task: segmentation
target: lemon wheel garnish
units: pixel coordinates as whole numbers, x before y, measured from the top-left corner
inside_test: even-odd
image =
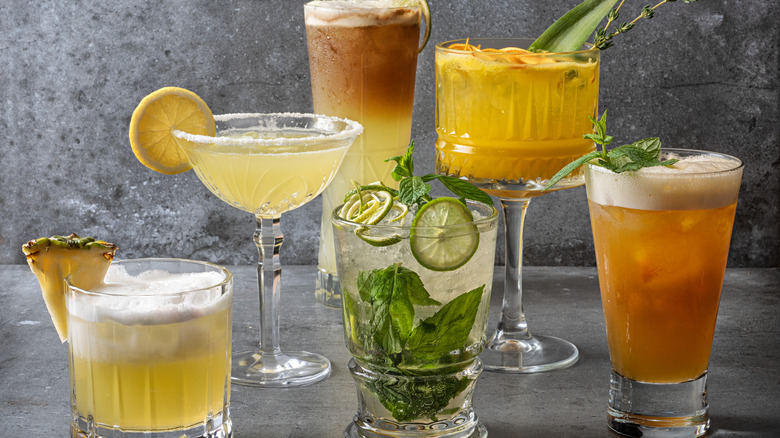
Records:
[[[467,263],[472,257],[476,251],[479,243],[479,231],[473,220],[473,215],[467,206],[459,200],[454,198],[442,197],[433,200],[423,205],[418,211],[413,221],[410,236],[411,252],[420,265],[428,269],[436,271],[449,271],[457,269]]]
[[[212,112],[203,100],[192,91],[175,87],[165,87],[153,92],[141,100],[132,115],[129,132],[129,140],[134,153],[139,161],[152,170],[165,174],[176,174],[193,168],[179,144],[187,141],[175,137],[172,132],[178,130],[192,134],[215,136],[215,124]]]

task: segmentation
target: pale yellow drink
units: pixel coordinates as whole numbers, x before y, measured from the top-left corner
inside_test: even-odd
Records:
[[[467,178],[474,183],[491,184],[506,189],[499,191],[490,186],[481,186],[492,194],[504,197],[526,197],[538,195],[545,183],[562,167],[594,149],[594,143],[582,136],[592,132],[592,125],[587,116],[595,117],[598,106],[599,74],[599,50],[557,54],[545,54],[466,50],[449,47],[454,43],[463,46],[463,40],[439,44],[436,48],[436,128],[438,137],[436,144],[436,169],[438,173]],[[501,49],[521,43],[519,39],[470,39],[469,44],[473,47]]]
[[[319,194],[332,178],[349,146],[325,141],[316,137],[317,132],[288,130],[283,134],[267,131],[260,132],[254,126],[243,130],[221,131],[212,144],[202,143],[185,146],[185,151],[197,175],[208,189],[222,200],[234,207],[261,217],[277,217],[306,203]],[[312,142],[289,144],[286,139],[312,137]]]
[[[352,180],[364,185],[379,180],[391,182],[390,173],[394,164],[383,161],[393,156],[403,154],[410,140],[421,14],[420,7],[389,7],[393,2],[369,1],[364,2],[334,1],[313,1],[304,6],[314,113],[349,118],[363,124],[364,132],[354,143],[344,160],[343,165],[331,184],[323,193],[323,205],[318,263],[319,269],[316,293],[318,301],[339,306],[340,294],[338,290],[331,220],[332,209],[344,202],[343,196],[352,186]]]
[[[83,418],[91,417],[98,427],[139,431],[186,430],[196,427],[207,427],[210,420],[218,424],[229,420],[232,289],[230,277],[219,271],[177,274],[161,271],[150,271],[138,276],[129,276],[115,265],[109,271],[106,286],[87,292],[73,290],[68,297],[68,337],[72,400],[76,413]]]

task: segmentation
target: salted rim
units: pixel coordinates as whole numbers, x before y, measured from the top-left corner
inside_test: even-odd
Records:
[[[436,44],[435,49],[457,54],[463,54],[478,53],[490,56],[494,56],[498,57],[511,55],[515,56],[519,55],[526,56],[550,56],[574,54],[584,54],[594,52],[600,52],[600,49],[596,48],[593,44],[585,43],[586,46],[590,46],[590,48],[583,50],[564,52],[531,52],[522,54],[507,52],[477,52],[469,50],[455,49],[446,46],[457,43],[464,43],[468,40],[469,42],[482,40],[503,41],[528,42],[529,46],[535,39],[527,38],[503,38],[479,37],[477,38],[464,38],[446,41]],[[509,47],[510,45],[504,46]]]
[[[321,134],[304,137],[263,139],[259,139],[244,137],[224,137],[193,134],[176,129],[170,132],[177,138],[200,144],[211,144],[224,146],[233,145],[249,145],[260,146],[267,145],[276,146],[293,145],[318,140],[338,141],[356,137],[362,133],[363,127],[359,123],[349,119],[310,113],[234,113],[213,116],[215,121],[227,121],[242,118],[295,117],[299,118],[322,119],[330,121],[339,121],[347,124],[347,128],[335,134]]]

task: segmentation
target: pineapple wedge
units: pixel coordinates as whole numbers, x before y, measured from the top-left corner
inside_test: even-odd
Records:
[[[80,237],[74,233],[69,236],[56,236],[32,240],[23,245],[22,250],[31,269],[38,279],[47,308],[61,341],[65,342],[67,338],[67,311],[65,306],[66,278],[71,274],[71,284],[84,289],[91,289],[101,284],[117,249],[116,245],[89,237]]]

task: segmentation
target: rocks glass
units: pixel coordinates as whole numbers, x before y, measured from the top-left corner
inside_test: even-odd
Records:
[[[478,356],[485,345],[498,219],[497,210],[490,206],[469,202],[469,207],[475,219],[470,223],[437,227],[410,227],[412,212],[406,218],[406,227],[395,222],[391,225],[365,225],[340,219],[335,212],[333,217],[338,273],[341,278],[345,340],[352,357],[349,367],[358,389],[358,408],[353,421],[345,431],[345,437],[483,437],[488,433],[478,420],[471,403],[474,384],[482,369]],[[453,238],[478,241],[477,249],[466,263],[449,270],[434,270],[424,267],[429,264],[410,248],[424,241],[426,245],[436,245]]]

